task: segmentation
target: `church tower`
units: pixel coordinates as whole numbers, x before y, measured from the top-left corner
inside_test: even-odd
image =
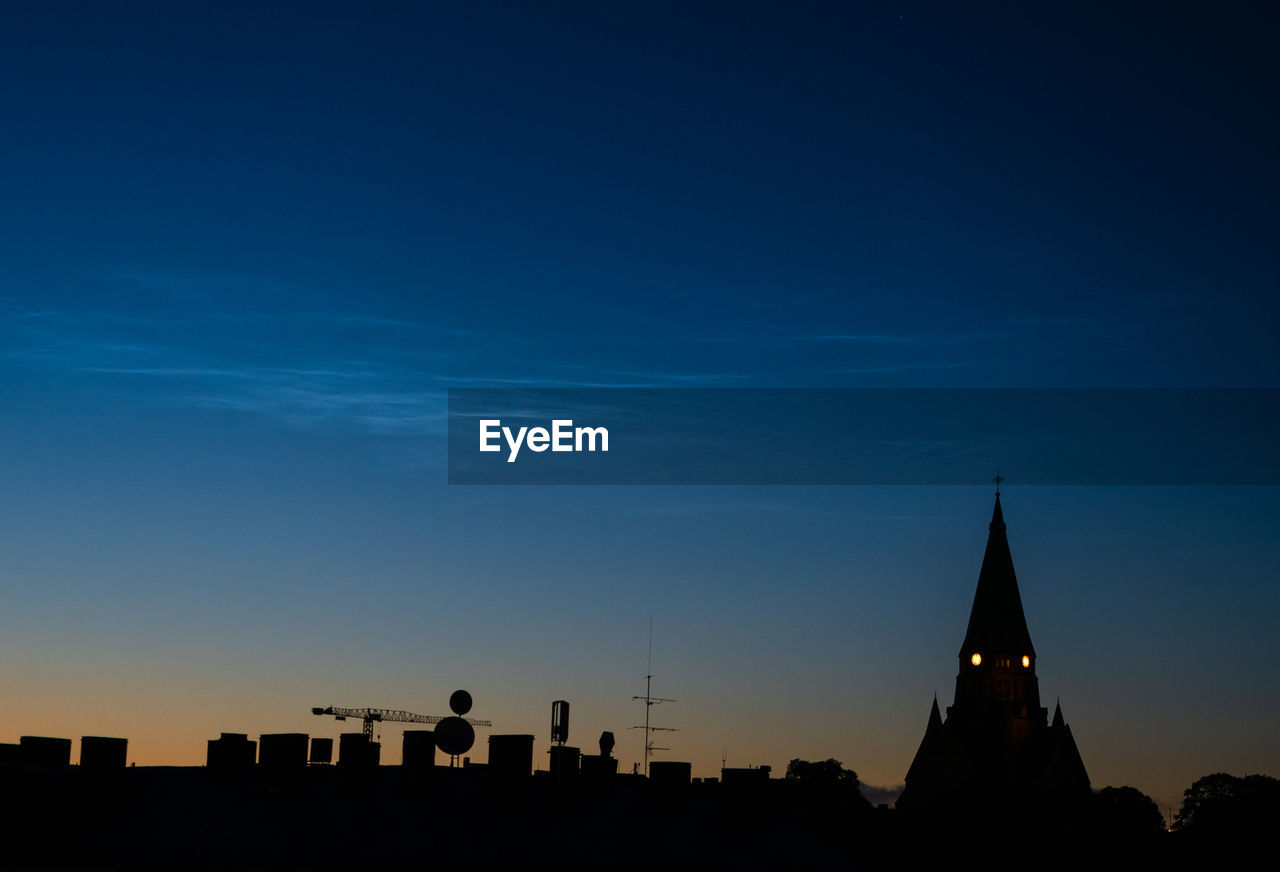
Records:
[[[1036,669],[1036,654],[1027,625],[1011,555],[1000,498],[997,492],[986,548],[963,643],[960,649],[954,699],[943,720],[935,698],[923,739],[905,779],[906,786],[896,806],[912,815],[965,806],[980,798],[989,810],[996,806],[1025,809],[1042,801],[1088,794],[1089,778],[1059,706],[1051,723],[1041,702]]]
[[[1019,736],[1027,736],[1034,727],[1047,725],[1047,711],[1041,707],[1035,668],[1036,656],[1027,626],[1012,560],[1000,500],[997,492],[987,544],[965,636],[960,652],[954,704],[948,709],[948,716],[970,728],[985,729],[992,719],[1010,718],[1012,731]]]

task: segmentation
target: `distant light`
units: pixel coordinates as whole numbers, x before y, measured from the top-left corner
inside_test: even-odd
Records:
[[[1030,657],[1027,655],[1023,655],[1021,660],[1023,668],[1029,668],[1030,664]]]
[[[971,657],[971,663],[975,666],[981,665],[982,661],[982,657],[980,653],[974,652]]]

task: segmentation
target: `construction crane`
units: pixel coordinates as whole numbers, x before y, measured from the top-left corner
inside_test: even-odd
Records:
[[[358,709],[329,706],[327,707],[312,707],[312,714],[322,716],[333,716],[336,720],[343,721],[348,718],[359,719],[363,722],[363,733],[367,738],[373,739],[374,722],[386,722],[428,724],[438,724],[449,716],[423,715],[401,710],[390,710],[371,708],[362,708]],[[473,726],[492,726],[491,721],[478,719],[462,718]]]

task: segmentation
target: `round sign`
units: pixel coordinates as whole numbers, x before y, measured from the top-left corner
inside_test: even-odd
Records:
[[[449,704],[452,711],[457,715],[465,715],[471,710],[473,702],[470,694],[465,690],[460,689],[454,692],[450,697]]]
[[[462,754],[470,750],[474,742],[475,735],[473,727],[467,721],[460,717],[450,717],[442,720],[435,727],[435,736],[436,746],[443,752],[452,756]]]

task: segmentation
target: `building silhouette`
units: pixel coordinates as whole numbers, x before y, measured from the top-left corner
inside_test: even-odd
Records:
[[[954,701],[943,718],[935,696],[923,739],[908,771],[897,807],[916,825],[942,820],[955,824],[979,816],[1026,816],[1060,812],[1089,797],[1089,778],[1059,704],[1050,719],[1041,699],[1036,672],[1037,655],[1028,630],[997,492],[989,536],[964,640],[960,650]]]

